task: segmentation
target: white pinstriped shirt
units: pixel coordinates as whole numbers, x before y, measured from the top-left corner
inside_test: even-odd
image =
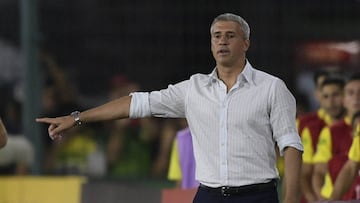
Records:
[[[188,80],[169,86],[165,89],[148,93],[133,93],[130,108],[130,117],[134,118],[151,116],[164,117],[186,117],[193,137],[193,144],[196,163],[196,179],[203,184],[211,187],[228,186],[239,186],[257,183],[263,183],[279,176],[276,167],[275,141],[277,143],[282,154],[284,147],[290,146],[302,151],[303,149],[295,124],[296,101],[282,80],[266,73],[255,69],[247,62],[235,85],[227,93],[226,86],[217,76],[216,69],[209,75],[201,74],[195,74]]]

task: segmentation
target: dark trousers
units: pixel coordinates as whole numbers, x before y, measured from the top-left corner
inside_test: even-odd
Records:
[[[255,192],[251,192],[244,194],[232,195],[228,196],[224,196],[219,193],[214,193],[210,191],[208,191],[200,187],[199,188],[194,198],[193,203],[279,203],[277,190],[275,187],[267,190],[265,191]]]

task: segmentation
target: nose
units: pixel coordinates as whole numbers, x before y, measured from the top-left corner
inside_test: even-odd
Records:
[[[219,41],[219,44],[224,45],[228,44],[228,38],[224,35],[223,37],[222,35]]]

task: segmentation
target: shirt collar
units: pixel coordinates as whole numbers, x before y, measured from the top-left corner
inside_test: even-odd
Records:
[[[251,85],[255,85],[255,80],[254,78],[255,74],[255,70],[250,63],[249,63],[247,59],[246,62],[245,66],[243,70],[238,76],[237,80],[239,81],[243,81],[247,82]],[[209,76],[208,78],[204,80],[204,86],[212,84],[213,82],[219,79],[216,69],[216,66],[211,73],[207,75]]]
[[[349,116],[345,116],[344,120],[347,125],[351,126],[351,117]]]

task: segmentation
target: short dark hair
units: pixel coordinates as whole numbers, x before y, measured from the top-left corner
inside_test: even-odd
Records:
[[[319,78],[325,76],[326,78],[329,74],[330,76],[330,72],[326,70],[321,69],[321,70],[316,71],[313,76],[313,80],[315,85],[316,85],[317,87],[318,83]]]
[[[347,84],[354,81],[358,81],[359,80],[360,82],[360,72],[356,72],[352,74],[351,74],[346,81],[346,85]]]
[[[337,85],[342,89],[344,88],[345,84],[345,80],[343,78],[339,77],[331,76],[327,76],[329,77],[326,77],[320,86],[322,88],[327,85]]]
[[[241,29],[242,29],[244,36],[245,39],[249,39],[250,37],[250,28],[247,22],[241,17],[237,15],[230,13],[223,13],[225,14],[221,14],[216,17],[211,24],[210,31],[211,34],[212,32],[213,26],[216,22],[221,21],[231,21],[235,22],[239,24]]]

